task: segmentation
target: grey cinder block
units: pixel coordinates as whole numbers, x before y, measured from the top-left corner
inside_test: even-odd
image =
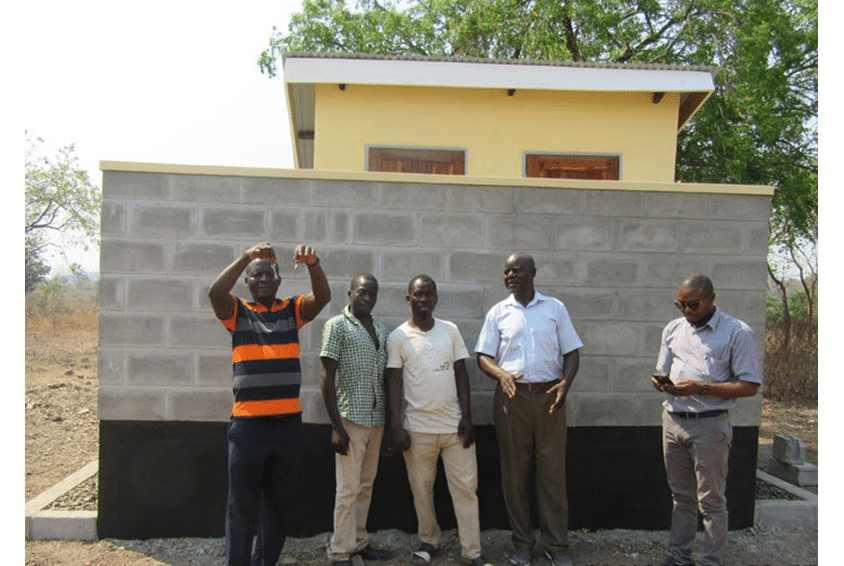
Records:
[[[773,440],[773,456],[777,461],[788,464],[803,464],[806,458],[805,443],[801,438],[795,436],[776,434]]]

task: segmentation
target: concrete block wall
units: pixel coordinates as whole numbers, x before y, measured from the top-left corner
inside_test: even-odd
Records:
[[[304,420],[309,423],[328,423],[318,388],[318,353],[323,322],[343,308],[350,278],[360,272],[373,272],[381,283],[375,314],[392,328],[409,316],[405,296],[408,279],[425,272],[438,282],[440,300],[435,315],[456,322],[471,353],[486,311],[507,294],[502,282],[503,262],[512,251],[527,251],[537,259],[537,288],[566,302],[582,340],[581,368],[568,403],[569,426],[659,426],[660,399],[649,383],[663,325],[679,314],[672,304],[677,284],[690,272],[704,272],[714,279],[718,306],[748,322],[756,331],[760,360],[763,354],[768,230],[770,194],[768,188],[519,179],[506,180],[220,168],[194,168],[140,164],[104,164],[100,301],[100,419],[104,421],[227,421],[231,403],[229,335],[212,315],[206,290],[218,273],[246,248],[259,241],[271,241],[280,259],[283,296],[309,290],[307,270],[293,271],[292,252],[299,242],[316,247],[332,287],[333,301],[301,334]],[[492,383],[471,362],[475,424],[491,424]],[[738,426],[758,426],[762,397],[741,400],[732,420]],[[245,296],[246,288],[240,283],[235,291]]]

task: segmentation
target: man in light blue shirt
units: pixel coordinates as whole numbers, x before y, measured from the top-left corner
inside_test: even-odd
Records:
[[[515,550],[509,560],[515,566],[530,566],[534,541],[528,488],[531,457],[536,459],[537,510],[540,530],[539,549],[545,553],[553,566],[572,565],[568,552],[568,512],[565,467],[567,436],[565,401],[579,367],[579,350],[583,345],[562,302],[555,298],[543,295],[534,289],[536,270],[534,259],[527,254],[519,253],[506,258],[503,282],[512,295],[492,307],[487,315],[475,348],[479,369],[499,383],[495,390],[493,411],[500,456],[503,492]]]
[[[728,410],[735,406],[737,398],[755,395],[762,380],[758,365],[753,332],[747,324],[719,310],[714,303],[715,293],[711,280],[703,275],[692,275],[678,287],[675,305],[684,315],[672,321],[663,330],[660,351],[652,383],[657,390],[665,393],[663,419],[663,449],[667,479],[672,492],[673,506],[668,555],[663,566],[693,566],[691,552],[697,528],[698,510],[703,517],[704,535],[701,562],[702,566],[719,566],[727,543],[728,518],[725,492],[732,433]]]

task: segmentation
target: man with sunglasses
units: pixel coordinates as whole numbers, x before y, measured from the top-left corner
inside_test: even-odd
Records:
[[[716,308],[713,282],[705,275],[692,275],[678,287],[675,305],[684,315],[672,321],[663,330],[656,371],[651,383],[665,395],[663,416],[663,450],[666,473],[673,500],[673,507],[667,557],[663,566],[694,566],[691,552],[697,528],[699,511],[703,518],[704,533],[701,561],[702,566],[720,566],[727,542],[728,518],[725,492],[732,432],[728,411],[736,405],[735,399],[755,395],[762,381],[759,369],[753,332],[746,323]],[[667,375],[668,379],[659,380],[659,374]]]

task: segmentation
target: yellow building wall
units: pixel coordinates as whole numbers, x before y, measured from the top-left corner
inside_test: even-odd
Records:
[[[620,154],[620,180],[674,182],[679,95],[668,93],[659,104],[653,104],[649,93],[570,92],[518,90],[510,97],[504,89],[482,89],[360,85],[350,84],[342,91],[336,85],[316,84],[314,166],[316,170],[366,171],[366,149],[368,145],[466,149],[466,174],[473,176],[523,177],[524,152]]]

